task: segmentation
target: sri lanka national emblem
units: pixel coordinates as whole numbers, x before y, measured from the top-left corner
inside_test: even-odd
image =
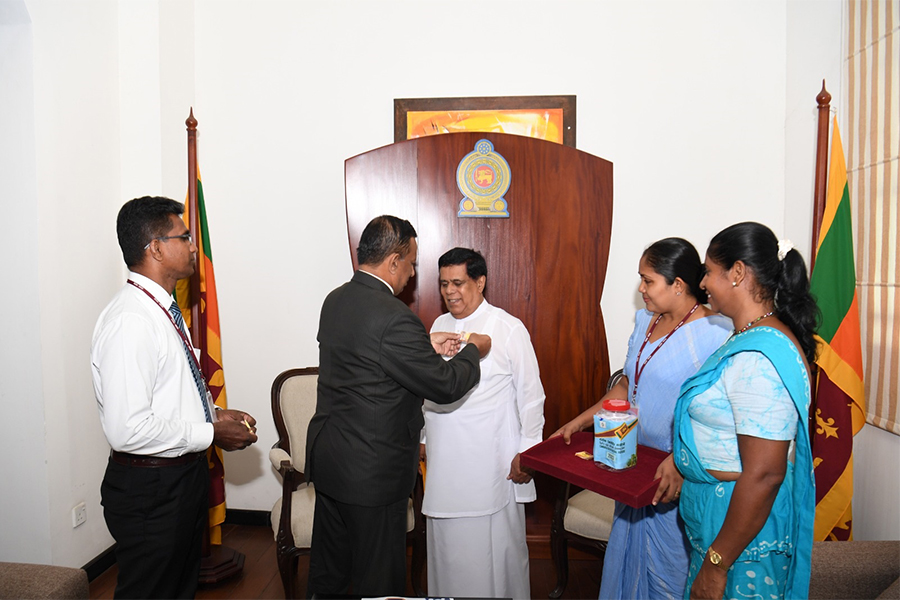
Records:
[[[502,155],[495,152],[492,142],[486,139],[481,139],[475,145],[475,149],[464,157],[459,164],[457,171],[457,184],[464,197],[459,204],[458,217],[509,217],[508,205],[504,196],[510,187],[511,177],[510,167]]]

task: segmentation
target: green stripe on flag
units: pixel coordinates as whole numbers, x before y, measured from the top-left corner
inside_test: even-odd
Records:
[[[202,182],[198,180],[197,184],[198,194],[198,212],[200,216],[200,226],[203,248],[203,253],[207,258],[208,260],[212,261],[211,252],[211,247],[210,243],[204,197],[202,187]]]
[[[845,317],[852,303],[856,284],[853,254],[851,220],[848,185],[845,183],[842,196],[834,218],[820,245],[810,283],[811,294],[815,297],[823,318],[817,333],[827,342],[830,343]]]

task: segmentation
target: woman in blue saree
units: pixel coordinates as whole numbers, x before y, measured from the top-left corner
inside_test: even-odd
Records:
[[[572,433],[592,426],[594,414],[605,398],[626,398],[639,408],[638,443],[671,453],[674,409],[680,386],[731,333],[731,322],[705,307],[706,296],[699,286],[703,272],[698,253],[690,243],[680,238],[667,238],[649,246],[639,262],[640,292],[647,308],[637,311],[634,330],[629,340],[623,378],[595,405],[561,428],[555,435],[564,435],[567,444]],[[688,570],[689,548],[678,513],[677,500],[682,481],[670,454],[655,475],[662,480],[654,504],[640,508],[633,508],[618,502],[605,556],[599,598],[679,598],[683,594]]]
[[[692,551],[685,598],[805,598],[808,592],[814,511],[814,479],[807,424],[810,399],[809,366],[815,359],[816,346],[813,334],[819,312],[810,294],[804,261],[789,242],[779,242],[770,229],[757,223],[739,223],[720,232],[711,241],[706,257],[706,274],[700,285],[708,294],[711,307],[732,319],[736,333],[683,385],[676,409],[674,454],[677,467],[684,476],[680,509]]]

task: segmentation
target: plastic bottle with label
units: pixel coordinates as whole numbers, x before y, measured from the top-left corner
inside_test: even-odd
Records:
[[[603,401],[600,411],[594,414],[594,442],[593,453],[596,466],[611,471],[621,471],[635,466],[637,462],[637,427],[638,419],[637,412],[626,399],[610,398]]]

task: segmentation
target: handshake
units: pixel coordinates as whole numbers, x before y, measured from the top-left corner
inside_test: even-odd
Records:
[[[430,336],[432,346],[437,353],[446,356],[451,357],[457,354],[460,350],[463,344],[473,344],[478,350],[481,358],[483,358],[489,353],[491,346],[491,338],[483,334],[463,332],[456,333],[444,332],[432,332]]]

